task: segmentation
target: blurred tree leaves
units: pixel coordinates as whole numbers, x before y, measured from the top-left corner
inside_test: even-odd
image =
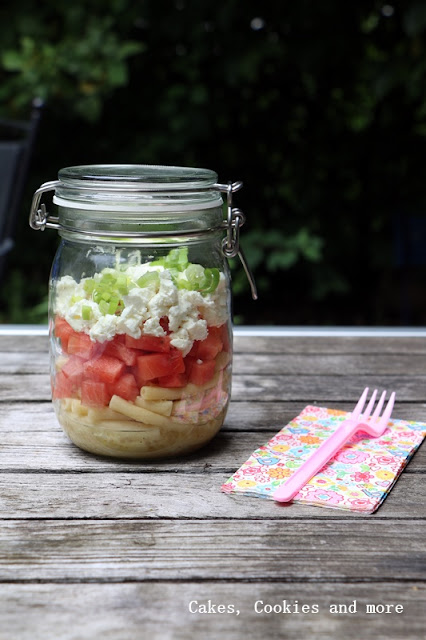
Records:
[[[396,321],[392,298],[393,270],[393,217],[401,211],[424,211],[426,206],[423,165],[426,149],[426,4],[418,0],[341,2],[336,0],[260,3],[256,0],[218,2],[189,0],[158,2],[151,0],[75,0],[69,3],[18,0],[1,10],[0,109],[3,115],[24,114],[35,94],[46,99],[45,123],[30,182],[33,190],[43,181],[53,179],[61,166],[94,162],[113,162],[204,166],[217,170],[220,181],[243,179],[245,188],[235,197],[248,219],[242,231],[242,245],[258,282],[261,300],[253,307],[243,271],[232,261],[237,312],[248,322],[354,323],[377,324]],[[36,277],[46,279],[57,237],[34,238],[26,229],[26,212],[18,242],[27,249],[11,256],[11,269],[37,264]],[[24,295],[21,304],[33,309],[37,301]],[[361,312],[355,302],[361,294],[366,304]],[[277,289],[285,294],[277,305]]]
[[[0,100],[7,103],[12,111],[21,111],[36,97],[54,106],[58,105],[65,115],[78,116],[93,122],[99,119],[105,101],[114,89],[125,86],[128,82],[128,58],[144,51],[143,43],[128,39],[121,40],[116,28],[116,15],[119,10],[126,8],[126,2],[109,2],[108,13],[90,14],[83,3],[51,4],[49,14],[46,5],[40,15],[34,12],[30,21],[27,14],[22,20],[18,15],[16,24],[17,38],[13,48],[6,48],[1,55],[1,64],[5,74],[0,90]]]

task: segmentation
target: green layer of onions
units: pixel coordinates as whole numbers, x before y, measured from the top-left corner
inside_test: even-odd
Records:
[[[149,270],[135,282],[125,273],[103,273],[100,279],[85,278],[83,286],[87,299],[91,299],[98,305],[100,312],[104,315],[120,315],[124,307],[123,296],[127,295],[130,289],[137,286],[141,288],[149,287],[156,292],[160,289],[160,276],[158,270]],[[204,295],[215,292],[220,279],[219,268],[205,268],[199,264],[189,263],[188,258],[188,250],[185,246],[170,251],[167,255],[151,262],[151,266],[160,266],[169,271],[177,288],[199,292]],[[82,304],[82,320],[90,321],[93,315],[92,307]],[[82,297],[74,296],[71,302],[77,302]]]

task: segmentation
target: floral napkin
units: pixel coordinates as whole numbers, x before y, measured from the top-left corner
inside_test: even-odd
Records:
[[[294,502],[369,513],[373,513],[384,500],[402,471],[426,436],[426,423],[394,419],[381,437],[373,438],[359,431],[348,442],[295,496]],[[273,493],[311,454],[322,442],[332,434],[342,421],[349,416],[346,412],[308,405],[300,414],[280,431],[268,442],[255,451],[245,463],[220,487],[224,493],[241,493],[251,496],[273,499]]]

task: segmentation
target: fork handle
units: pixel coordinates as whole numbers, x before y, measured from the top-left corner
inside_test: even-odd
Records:
[[[289,502],[307,482],[323,467],[350,438],[357,430],[358,426],[358,422],[350,419],[343,421],[333,434],[324,441],[309,457],[273,494],[273,499],[279,502]]]

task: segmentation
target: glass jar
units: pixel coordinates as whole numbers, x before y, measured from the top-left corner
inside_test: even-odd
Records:
[[[117,457],[147,459],[185,454],[197,449],[212,439],[223,424],[231,392],[232,342],[230,278],[226,257],[238,253],[238,230],[244,219],[240,210],[232,208],[232,192],[240,188],[241,183],[217,184],[217,173],[203,169],[139,165],[91,165],[60,169],[57,181],[46,183],[35,193],[29,222],[34,229],[57,228],[61,241],[52,267],[49,290],[49,322],[52,398],[58,420],[69,437],[78,447],[95,454]],[[54,191],[53,201],[58,207],[58,217],[50,217],[40,199],[49,189]],[[228,220],[224,222],[222,191],[227,192]]]

